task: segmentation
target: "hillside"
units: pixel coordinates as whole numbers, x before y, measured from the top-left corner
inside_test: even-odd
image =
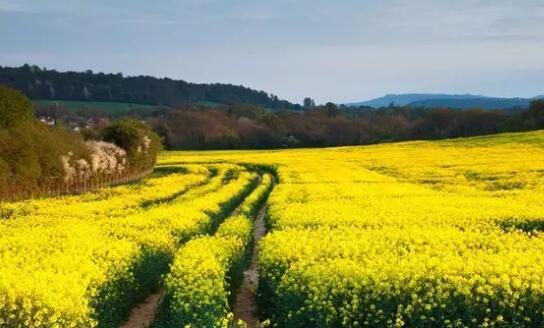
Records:
[[[390,94],[377,98],[365,101],[351,103],[347,103],[346,105],[356,107],[363,106],[367,106],[376,108],[389,106],[391,104],[398,106],[404,106],[409,104],[413,102],[426,100],[433,99],[466,99],[477,98],[480,96],[470,95],[459,95],[437,94],[421,94]]]
[[[0,67],[0,84],[10,86],[22,92],[33,100],[62,100],[129,103],[149,105],[162,105],[171,106],[203,102],[227,104],[242,103],[258,105],[268,108],[291,108],[295,105],[264,92],[237,85],[216,83],[210,84],[199,84],[165,78],[157,78],[149,76],[124,76],[120,73],[116,74],[95,73],[91,71],[81,72],[59,72],[54,70],[42,69],[36,66],[25,65],[20,67]]]
[[[351,103],[347,103],[346,106],[357,107],[366,106],[375,108],[386,107],[392,104],[396,106],[407,106],[433,108],[441,107],[459,109],[479,108],[488,109],[501,109],[528,108],[531,101],[537,99],[541,99],[542,95],[532,98],[511,98],[489,97],[478,95],[473,95],[469,94],[463,95],[437,94],[388,94],[388,95],[366,101]]]
[[[516,98],[502,98],[480,97],[482,98],[462,99],[429,99],[411,102],[409,106],[432,108],[441,107],[459,109],[481,108],[488,109],[511,109],[528,108],[532,99]]]

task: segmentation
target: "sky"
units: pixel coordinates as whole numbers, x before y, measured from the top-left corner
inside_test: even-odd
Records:
[[[0,66],[17,66],[27,63],[59,70],[87,70],[173,78],[202,83],[216,82],[240,84],[277,95],[281,98],[300,103],[304,97],[312,97],[318,102],[349,102],[367,99],[391,93],[433,92],[463,94],[467,93],[511,97],[527,97],[544,94],[544,0],[155,0],[0,0]]]

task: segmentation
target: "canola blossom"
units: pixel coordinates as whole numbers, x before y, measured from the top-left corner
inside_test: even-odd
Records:
[[[165,293],[155,327],[233,327],[230,305],[252,246],[253,219],[260,204],[268,197],[267,234],[260,242],[258,267],[259,275],[258,304],[272,327],[544,327],[544,131],[450,140],[407,142],[367,146],[267,151],[195,151],[163,152],[153,175],[137,183],[98,190],[91,193],[0,204],[0,327],[116,327],[134,304],[152,291],[162,287]]]
[[[249,259],[250,244],[252,243],[253,219],[258,208],[266,198],[272,187],[272,177],[265,173],[260,184],[244,201],[235,211],[233,215],[220,224],[216,232],[211,236],[205,236],[191,240],[177,252],[171,269],[165,280],[165,293],[161,317],[157,320],[155,327],[195,327],[225,328],[235,323],[229,310],[229,303],[232,299],[231,292],[242,277],[243,271]]]
[[[429,142],[423,141],[368,146],[277,151],[198,152],[169,153],[161,162],[227,161],[269,165],[275,167],[280,182],[269,198],[269,233],[262,241],[259,258],[260,283],[259,288],[260,306],[275,327],[544,327],[544,247],[544,131]]]
[[[154,176],[139,183],[107,189],[84,195],[2,204],[0,226],[0,327],[116,327],[134,303],[156,287],[179,244],[195,235],[208,232],[231,208],[236,206],[251,190],[258,176],[238,166],[237,165],[189,166],[159,170]]]

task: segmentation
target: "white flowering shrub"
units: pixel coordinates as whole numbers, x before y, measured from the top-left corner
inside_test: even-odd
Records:
[[[126,151],[112,143],[101,141],[88,141],[87,144],[90,148],[92,152],[90,157],[91,157],[90,169],[94,175],[109,175],[122,174],[126,167]]]
[[[98,184],[101,182],[108,181],[113,178],[121,176],[125,173],[127,165],[127,152],[121,148],[112,143],[101,141],[88,141],[85,143],[90,153],[89,158],[76,158],[72,152],[68,152],[66,155],[62,155],[60,159],[63,167],[63,181],[67,187],[75,185],[76,187],[82,185],[86,188],[89,181]]]

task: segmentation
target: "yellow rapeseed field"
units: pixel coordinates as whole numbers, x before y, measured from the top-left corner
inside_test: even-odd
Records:
[[[138,183],[105,189],[87,194],[0,204],[0,327],[115,327],[135,302],[157,287],[164,276],[165,298],[163,324],[173,327],[225,326],[230,319],[229,308],[233,274],[239,271],[250,245],[254,210],[271,188],[271,172],[279,181],[269,197],[268,232],[259,246],[259,305],[273,327],[544,327],[544,131],[533,132],[441,141],[424,141],[338,148],[258,151],[164,152],[152,176]]]
[[[229,208],[237,205],[238,199],[244,198],[258,175],[236,165],[220,164],[211,166],[192,165],[159,169],[152,177],[136,184],[116,187],[80,196],[66,196],[53,199],[31,200],[1,205],[0,238],[0,327],[115,327],[135,302],[157,286],[160,277],[165,271],[180,243],[196,235],[209,231]]]
[[[271,195],[269,214],[270,233],[265,237],[260,252],[260,298],[263,309],[276,327],[544,327],[544,143],[544,132],[532,132],[447,141],[398,143],[373,146],[299,150],[246,152],[170,153],[161,162],[225,161],[272,165],[276,167],[280,182]]]

